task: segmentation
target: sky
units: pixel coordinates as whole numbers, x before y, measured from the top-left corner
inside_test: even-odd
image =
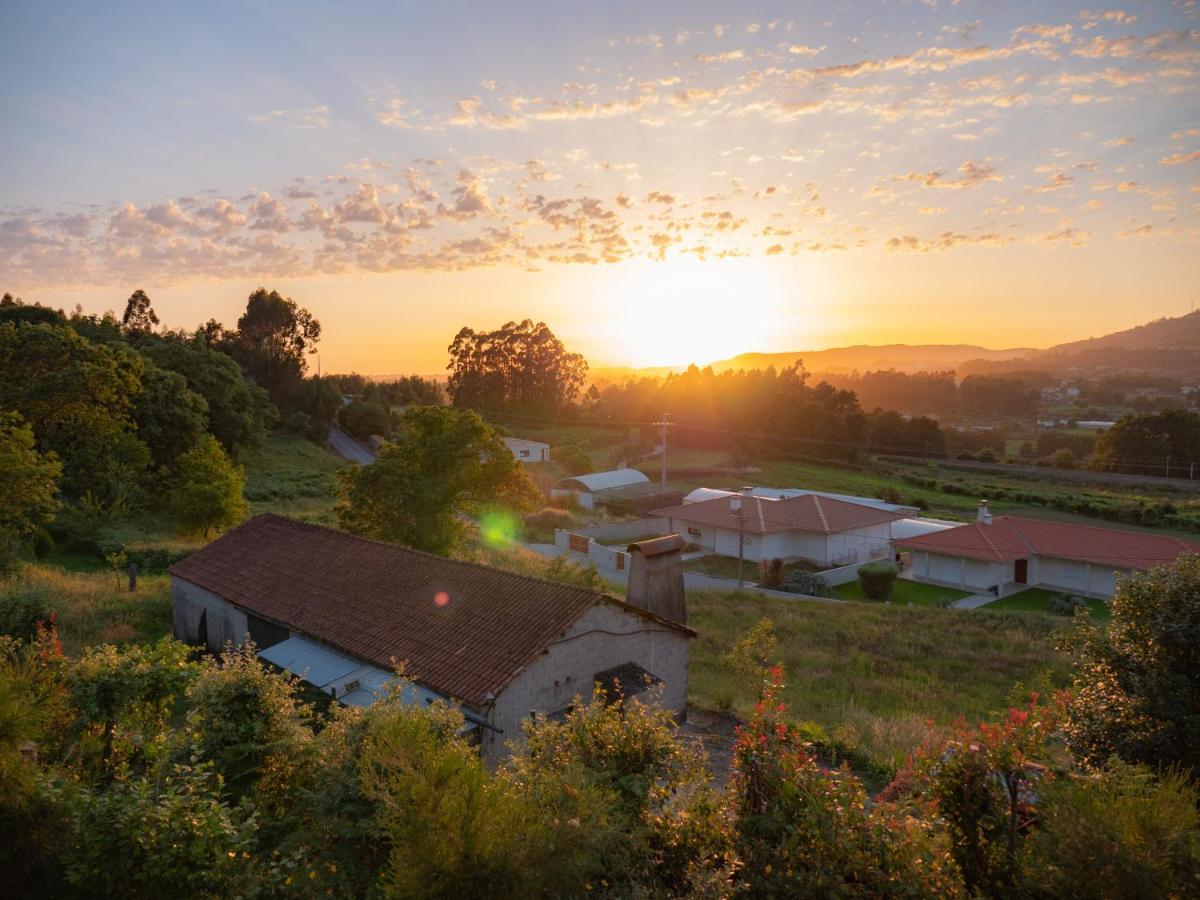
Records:
[[[1119,6],[1004,0],[778,3],[637,2],[407,3],[69,3],[0,1],[0,125],[0,289],[48,305],[120,312],[133,289],[145,288],[166,325],[192,327],[212,317],[233,326],[248,294],[261,284],[289,296],[323,322],[322,370],[437,374],[459,328],[492,329],[509,320],[540,319],[595,366],[681,365],[738,354],[872,343],[974,343],[992,347],[1053,345],[1188,311],[1200,297],[1200,13],[1194,0],[1124,0]]]

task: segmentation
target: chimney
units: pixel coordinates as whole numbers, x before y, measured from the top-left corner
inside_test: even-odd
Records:
[[[982,500],[979,504],[977,515],[977,522],[983,524],[992,524],[993,518],[989,508],[987,500]]]
[[[628,550],[630,561],[627,602],[664,618],[685,625],[687,618],[682,555],[685,542],[677,533],[667,536],[630,544]]]

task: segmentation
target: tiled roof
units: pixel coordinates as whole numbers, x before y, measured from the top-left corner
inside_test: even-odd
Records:
[[[990,525],[977,522],[950,529],[907,539],[900,542],[905,548],[991,561],[1010,561],[1036,555],[1067,559],[1125,569],[1145,570],[1159,565],[1173,563],[1183,553],[1200,553],[1200,543],[1169,536],[1009,516],[996,516]]]
[[[752,534],[763,534],[797,530],[826,534],[832,534],[903,519],[907,513],[888,511],[811,494],[782,499],[748,496],[742,496],[742,510],[744,518],[744,532]],[[731,497],[723,497],[657,510],[652,515],[738,531],[739,522],[731,507]]]
[[[693,632],[678,624],[598,592],[450,559],[268,514],[257,516],[171,567],[171,574],[205,588],[240,608],[314,638],[355,657],[388,669],[402,661],[410,678],[470,706],[482,706],[489,692],[496,695],[528,664],[593,605],[605,602],[689,635]]]

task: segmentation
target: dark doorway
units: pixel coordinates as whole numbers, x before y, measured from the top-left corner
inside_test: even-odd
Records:
[[[1022,584],[1026,584],[1028,575],[1028,560],[1024,559],[1019,559],[1015,561],[1014,578],[1015,582]]]
[[[203,610],[199,619],[197,637],[197,644],[203,646],[207,646],[208,640],[207,615],[207,610]]]

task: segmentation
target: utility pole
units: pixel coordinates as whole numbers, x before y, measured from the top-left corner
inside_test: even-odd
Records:
[[[668,430],[671,423],[669,421],[669,413],[663,411],[661,420],[652,424],[660,426],[661,444],[661,464],[660,483],[664,488],[667,484],[668,466],[667,450]]]
[[[743,572],[744,550],[744,513],[742,505],[744,499],[739,495],[731,498],[731,509],[738,521],[738,591],[742,590],[744,586]]]

